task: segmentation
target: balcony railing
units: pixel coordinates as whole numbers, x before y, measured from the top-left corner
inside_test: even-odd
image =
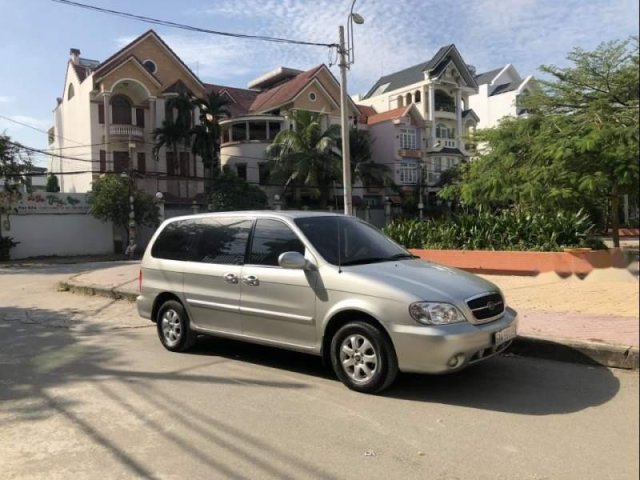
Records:
[[[144,138],[144,129],[140,127],[132,125],[110,125],[109,130],[110,136],[115,137],[130,137],[136,139],[140,139]]]
[[[400,150],[399,148],[399,155],[400,157],[413,158],[421,158],[422,155],[420,150],[416,149],[405,149],[401,148]]]
[[[436,103],[435,106],[435,110],[445,112],[454,113],[456,112],[456,108],[455,104],[440,103],[440,104]]]

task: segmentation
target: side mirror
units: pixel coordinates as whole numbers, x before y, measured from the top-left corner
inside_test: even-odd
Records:
[[[313,264],[306,259],[303,255],[298,252],[291,251],[289,252],[285,252],[280,255],[278,259],[278,265],[283,268],[290,269],[310,270],[314,268]]]

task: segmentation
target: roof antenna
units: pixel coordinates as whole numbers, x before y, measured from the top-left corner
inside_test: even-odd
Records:
[[[339,218],[341,217],[336,217],[337,223],[336,221],[337,227],[338,248],[338,273],[342,273],[341,266],[341,244],[340,227],[340,223]]]

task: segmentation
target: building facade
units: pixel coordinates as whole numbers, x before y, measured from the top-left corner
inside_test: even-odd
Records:
[[[79,49],[71,49],[65,78],[63,96],[58,99],[53,114],[53,125],[49,131],[50,172],[59,172],[60,186],[62,192],[85,192],[91,190],[91,183],[102,174],[110,173],[131,175],[139,188],[151,194],[163,192],[167,201],[189,201],[204,191],[204,168],[200,158],[194,158],[188,145],[181,145],[176,152],[162,148],[155,156],[153,132],[173,112],[167,111],[166,102],[182,91],[202,98],[208,89],[200,80],[156,33],[151,29],[102,62],[81,58]],[[194,121],[198,123],[199,115],[194,111]]]
[[[491,128],[497,126],[500,120],[506,117],[516,117],[526,114],[526,110],[521,105],[521,98],[529,94],[536,86],[536,81],[531,75],[523,79],[512,64],[482,73],[475,76],[475,80],[478,85],[478,93],[469,97],[469,104],[479,118],[477,128]]]
[[[478,93],[478,85],[474,77],[475,69],[465,63],[454,44],[440,48],[430,60],[380,78],[363,98],[356,99],[369,128],[373,142],[374,161],[388,165],[392,170],[396,184],[408,188],[419,186],[426,199],[434,196],[440,185],[442,173],[471,155],[472,149],[468,141],[469,134],[476,128],[479,119],[470,106],[470,97]]]

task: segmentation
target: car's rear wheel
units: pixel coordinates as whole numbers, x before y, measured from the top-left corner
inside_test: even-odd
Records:
[[[379,329],[367,323],[359,321],[355,321],[344,325],[334,335],[331,342],[331,360],[334,371],[340,380],[348,387],[353,390],[365,393],[377,393],[391,385],[397,375],[398,369],[396,356],[392,344]]]
[[[167,350],[175,352],[180,352],[188,350],[195,342],[196,336],[189,326],[189,319],[183,306],[178,301],[172,300],[168,300],[159,308],[156,320],[158,336],[162,344]]]

